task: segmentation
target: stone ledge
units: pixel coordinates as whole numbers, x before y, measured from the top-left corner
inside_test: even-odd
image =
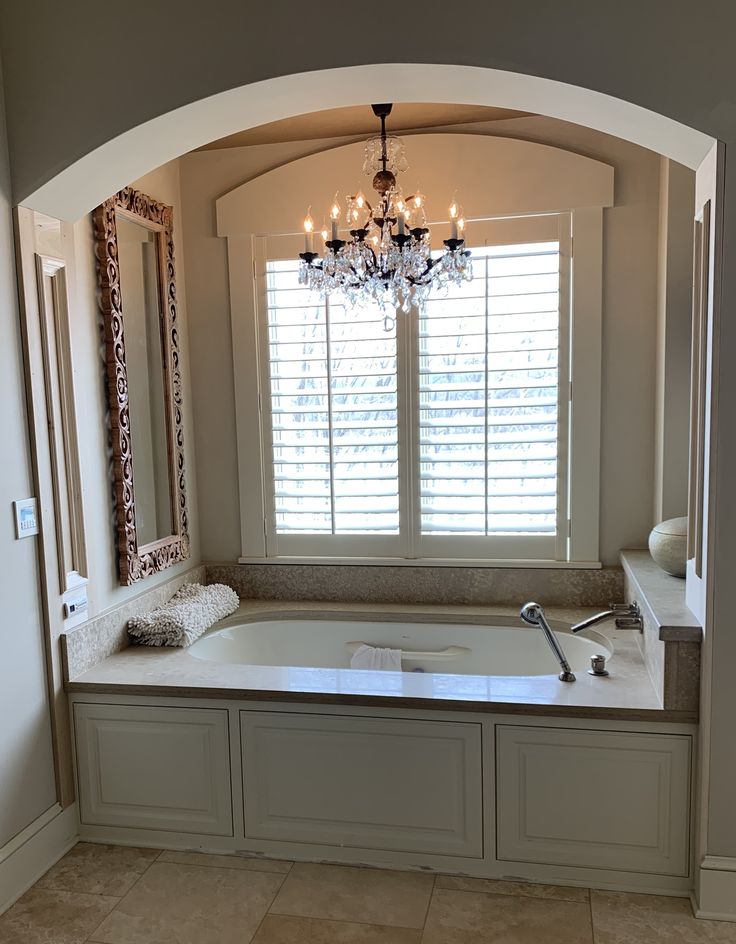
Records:
[[[182,585],[189,582],[205,583],[206,577],[205,566],[200,563],[186,571],[150,587],[143,585],[140,593],[100,614],[94,616],[61,636],[62,658],[64,676],[67,681],[76,678],[111,655],[129,647],[127,623],[132,616],[141,614],[167,602]]]
[[[696,618],[685,604],[685,579],[671,576],[660,569],[646,549],[628,549],[621,552],[621,560],[625,575],[641,606],[649,611],[648,615],[657,630],[659,639],[665,641],[688,642],[700,642],[702,638],[702,629]]]

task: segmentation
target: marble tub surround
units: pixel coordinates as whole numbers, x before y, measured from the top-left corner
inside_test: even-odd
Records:
[[[305,601],[446,605],[514,605],[517,609],[532,598],[546,606],[604,606],[623,599],[623,573],[619,567],[584,569],[551,566],[525,567],[445,566],[426,564],[417,567],[410,564],[390,565],[281,563],[254,564],[209,563],[207,567],[207,582],[228,584],[244,599],[283,601],[298,599]]]
[[[310,668],[228,664],[195,658],[185,650],[154,650],[132,645],[66,682],[68,692],[166,696],[181,698],[219,698],[261,701],[275,700],[308,703],[370,705],[458,710],[497,711],[536,714],[569,713],[576,717],[695,721],[696,714],[682,710],[664,710],[632,634],[607,624],[605,631],[614,644],[616,654],[610,664],[611,676],[597,679],[582,671],[574,684],[559,682],[551,652],[549,675],[525,677],[378,672],[328,668]],[[485,624],[501,618],[518,620],[516,607],[432,607],[383,605],[287,603],[244,600],[236,616],[244,621],[298,617],[316,619],[382,619]],[[592,608],[549,608],[548,615],[554,623],[570,624],[594,612]]]
[[[114,653],[125,649],[129,644],[127,629],[128,620],[132,617],[141,615],[166,603],[185,583],[205,583],[206,573],[204,565],[200,565],[172,579],[145,590],[125,603],[88,620],[61,636],[62,654],[65,677],[70,678],[82,673]]]
[[[182,944],[736,944],[736,925],[693,918],[688,899],[508,881],[281,861],[278,871],[271,870],[272,860],[151,850],[135,885],[123,892],[131,857],[122,847],[97,846],[81,843],[65,859],[84,859],[92,855],[119,895],[111,896],[88,890],[98,887],[90,874],[86,892],[51,888],[53,869],[0,918],[1,944]],[[57,876],[70,873],[64,858],[56,868]]]
[[[697,711],[699,702],[701,642],[702,629],[685,602],[685,581],[667,574],[655,563],[647,550],[633,549],[623,551],[621,555],[624,577],[624,594],[627,601],[636,600],[641,608],[644,632],[634,634],[660,700],[666,709]]]

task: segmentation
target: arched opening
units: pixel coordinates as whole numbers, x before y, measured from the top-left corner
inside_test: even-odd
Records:
[[[321,110],[364,102],[366,88],[370,89],[371,98],[412,102],[459,102],[499,106],[546,115],[610,134],[659,153],[691,168],[697,168],[713,142],[711,138],[686,126],[632,104],[582,88],[525,75],[481,68],[399,64],[348,68],[283,77],[235,89],[185,106],[137,127],[84,156],[25,199],[24,205],[61,219],[77,220],[111,193],[165,163],[209,141],[263,123],[315,111],[317,101]],[[198,351],[201,377],[212,365],[206,361],[210,354],[223,355],[207,344],[218,340],[208,309],[208,317],[201,322],[199,340],[206,339]],[[213,411],[212,429],[216,428],[222,414],[219,407]],[[229,406],[230,390],[222,397],[222,405]],[[222,327],[227,325],[227,313],[223,307]],[[227,428],[225,435],[233,440],[233,431]],[[230,376],[224,376],[225,386],[231,383]]]
[[[696,168],[712,143],[712,138],[669,118],[599,92],[543,78],[489,68],[424,64],[377,64],[326,70],[279,77],[237,88],[189,104],[137,126],[80,158],[22,201],[25,206],[61,219],[76,220],[118,189],[156,167],[210,141],[249,127],[308,112],[366,102],[366,88],[372,101],[462,103],[495,106],[543,114],[608,133],[656,151],[691,168]]]

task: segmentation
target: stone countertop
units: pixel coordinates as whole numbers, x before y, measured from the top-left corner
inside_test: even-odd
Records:
[[[522,677],[382,672],[334,668],[286,667],[221,663],[195,658],[184,649],[133,646],[109,656],[92,668],[66,682],[67,691],[77,694],[151,695],[184,698],[204,698],[417,708],[631,720],[691,722],[698,720],[690,711],[664,711],[631,631],[616,631],[611,621],[601,627],[616,648],[608,677],[594,677],[579,671],[576,683],[561,683],[556,674]],[[301,617],[311,619],[374,619],[484,624],[498,617],[519,619],[517,607],[446,606],[341,604],[244,600],[237,614],[245,621]],[[546,612],[558,630],[597,610],[589,608],[550,607]]]
[[[621,552],[622,565],[640,604],[648,610],[648,615],[656,629],[660,640],[683,642],[702,642],[702,629],[697,619],[687,606],[685,600],[685,579],[668,575],[655,563],[647,549],[628,549]]]

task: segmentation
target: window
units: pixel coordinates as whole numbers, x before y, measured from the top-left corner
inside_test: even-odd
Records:
[[[561,473],[558,453],[560,397],[566,390],[560,382],[560,322],[565,320],[560,289],[560,253],[558,240],[538,243],[500,245],[473,249],[474,279],[453,298],[432,298],[419,322],[418,393],[418,490],[420,498],[420,536],[455,536],[451,549],[460,552],[462,537],[517,538],[525,536],[555,536],[558,529],[558,489]],[[554,546],[545,540],[545,551],[554,553]]]
[[[270,417],[274,526],[277,535],[396,535],[400,534],[398,372],[396,326],[386,332],[379,311],[348,310],[330,300],[316,307],[310,294],[298,286],[296,263],[272,261],[267,264],[268,359],[270,386]]]
[[[261,463],[265,556],[277,558],[291,557],[564,560],[575,559],[570,543],[570,466],[575,430],[571,401],[575,320],[572,302],[571,213],[473,223],[473,279],[441,297],[431,297],[423,316],[399,314],[386,331],[380,310],[348,309],[338,301],[319,302],[298,284],[293,238],[263,238],[258,316]]]

